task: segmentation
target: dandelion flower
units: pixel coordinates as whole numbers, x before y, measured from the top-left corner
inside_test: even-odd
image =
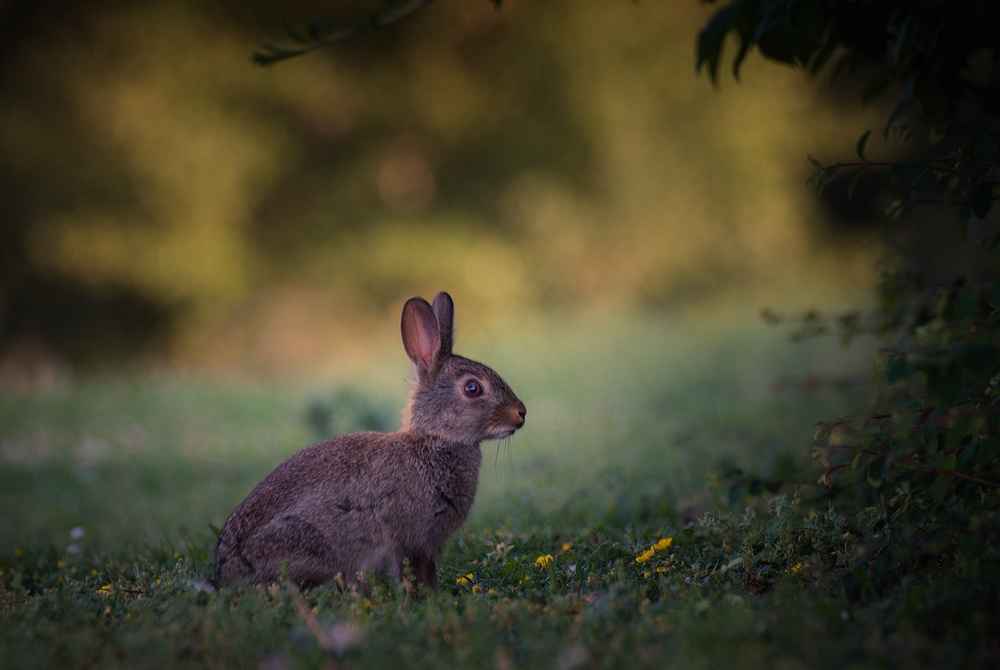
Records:
[[[462,585],[470,583],[473,577],[473,573],[468,573],[467,575],[460,577],[456,579],[456,583]]]
[[[652,547],[636,557],[635,562],[640,563],[647,561],[654,556],[656,550],[655,547]]]
[[[547,554],[538,557],[534,562],[538,565],[543,568],[547,567],[553,562],[554,558],[551,554]]]
[[[797,564],[785,570],[785,573],[792,574],[792,575],[796,574],[801,570],[802,566],[802,562],[798,562]]]
[[[672,537],[670,538],[665,538],[650,546],[650,548],[635,558],[635,561],[641,563],[649,560],[655,555],[656,551],[663,550],[671,546],[673,539]]]

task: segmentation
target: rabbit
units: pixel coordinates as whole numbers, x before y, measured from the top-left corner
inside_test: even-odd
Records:
[[[301,450],[276,467],[231,514],[218,538],[214,581],[217,586],[273,583],[283,578],[305,587],[335,583],[356,585],[363,572],[383,573],[413,588],[423,586],[436,590],[438,585],[435,562],[448,538],[466,520],[476,493],[483,440],[508,438],[525,423],[526,407],[497,373],[483,364],[453,354],[454,308],[450,295],[440,291],[431,305],[421,297],[410,297],[403,306],[400,329],[404,348],[413,365],[411,385],[400,431],[392,433],[361,432],[323,441]]]

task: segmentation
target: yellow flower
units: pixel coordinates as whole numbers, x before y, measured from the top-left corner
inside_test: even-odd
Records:
[[[534,562],[538,565],[543,568],[547,567],[553,562],[554,558],[551,554],[547,554],[538,557]]]
[[[570,550],[573,546],[572,543],[563,543],[561,547],[561,552],[565,552]]]
[[[107,595],[111,593],[111,586],[109,585],[103,585],[98,589],[98,593],[102,594],[103,595]]]
[[[472,586],[472,591],[474,594],[481,591],[482,587],[480,584],[476,584]]]
[[[635,561],[641,563],[647,561],[655,555],[656,551],[665,549],[671,546],[672,542],[672,538],[665,538],[652,545],[649,549],[643,552],[643,553],[636,557]]]
[[[655,547],[652,547],[636,557],[635,562],[641,563],[646,561],[653,557],[656,551]]]
[[[802,563],[798,562],[797,564],[785,570],[785,573],[792,574],[796,574],[800,571],[802,567]]]
[[[462,585],[467,584],[471,581],[473,577],[473,573],[468,573],[467,575],[460,577],[456,579],[456,583]]]

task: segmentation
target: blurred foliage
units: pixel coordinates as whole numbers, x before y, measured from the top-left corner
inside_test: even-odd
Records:
[[[391,0],[378,3],[378,10],[370,10],[357,0],[345,3],[352,23],[342,28],[335,27],[324,19],[315,18],[309,21],[304,30],[286,21],[284,30],[294,43],[291,47],[267,41],[251,55],[253,62],[259,65],[266,66],[344,41],[370,31],[383,28],[412,14],[430,5],[435,0],[413,0],[397,5]],[[502,0],[489,0],[498,10],[502,5]]]
[[[675,304],[763,283],[865,285],[875,253],[863,235],[836,233],[801,185],[805,141],[816,152],[842,144],[845,119],[875,119],[875,113],[834,102],[789,74],[761,77],[747,65],[743,86],[719,98],[692,74],[691,35],[705,14],[697,5],[615,2],[506,3],[499,13],[487,2],[436,2],[403,21],[273,69],[254,68],[246,58],[263,37],[323,15],[333,25],[350,25],[350,2],[237,3],[13,0],[0,9],[0,349],[0,363],[54,355],[78,363],[112,360],[149,348],[204,366],[246,366],[270,372],[321,360],[351,332],[365,332],[357,320],[395,311],[402,296],[449,287],[477,319],[520,308],[602,301],[641,307]]]
[[[317,394],[308,400],[306,411],[306,419],[315,441],[325,440],[338,435],[364,431],[390,432],[398,427],[396,412],[384,403],[353,387],[345,387],[336,391],[328,398]]]
[[[996,110],[1000,102],[996,90],[996,37],[994,27],[1000,23],[1000,4],[994,0],[979,0],[957,3],[864,0],[848,3],[834,3],[823,0],[736,0],[714,14],[699,36],[698,63],[716,81],[727,35],[733,35],[738,43],[733,62],[733,76],[738,75],[750,50],[757,49],[766,57],[785,64],[804,67],[816,75],[829,67],[834,77],[848,71],[860,75],[868,83],[863,97],[870,100],[889,91],[896,98],[886,123],[890,125],[900,117],[924,120],[948,120],[964,115],[963,105],[973,101],[979,110]]]
[[[955,264],[936,263],[932,271],[904,255],[894,259],[879,283],[879,307],[871,314],[851,314],[833,320],[815,313],[805,316],[799,333],[809,335],[840,331],[848,339],[861,332],[875,332],[892,340],[880,356],[881,384],[867,414],[817,423],[813,455],[830,509],[834,535],[842,532],[843,549],[821,554],[820,572],[842,569],[841,591],[856,599],[879,602],[894,625],[968,649],[983,645],[983,626],[996,629],[1000,616],[995,595],[1000,584],[1000,288],[997,215],[992,206],[1000,194],[1000,57],[993,28],[1000,20],[999,2],[935,3],[739,0],[718,11],[702,30],[698,60],[716,78],[727,34],[733,34],[738,44],[733,66],[736,73],[752,47],[771,59],[821,72],[832,58],[834,75],[846,68],[862,72],[871,94],[887,91],[896,98],[886,129],[898,139],[915,141],[914,159],[873,161],[865,154],[871,131],[862,134],[854,149],[860,162],[821,165],[811,181],[820,188],[836,183],[852,170],[848,194],[868,170],[883,168],[899,186],[900,196],[886,205],[888,235],[924,220],[929,224],[908,233],[927,236],[933,246],[942,238],[935,232],[953,228],[963,253]],[[817,547],[811,526],[817,514],[788,506],[767,516],[767,530],[792,523],[798,529],[761,538],[760,522],[744,522],[745,534],[778,548],[786,561],[794,560],[794,538]],[[741,476],[730,481],[734,495],[760,492],[770,482]]]

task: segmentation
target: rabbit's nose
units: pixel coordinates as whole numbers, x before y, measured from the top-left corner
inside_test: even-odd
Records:
[[[526,412],[526,408],[523,402],[519,400],[513,409],[517,417],[516,422],[518,427],[522,427],[525,422]]]

